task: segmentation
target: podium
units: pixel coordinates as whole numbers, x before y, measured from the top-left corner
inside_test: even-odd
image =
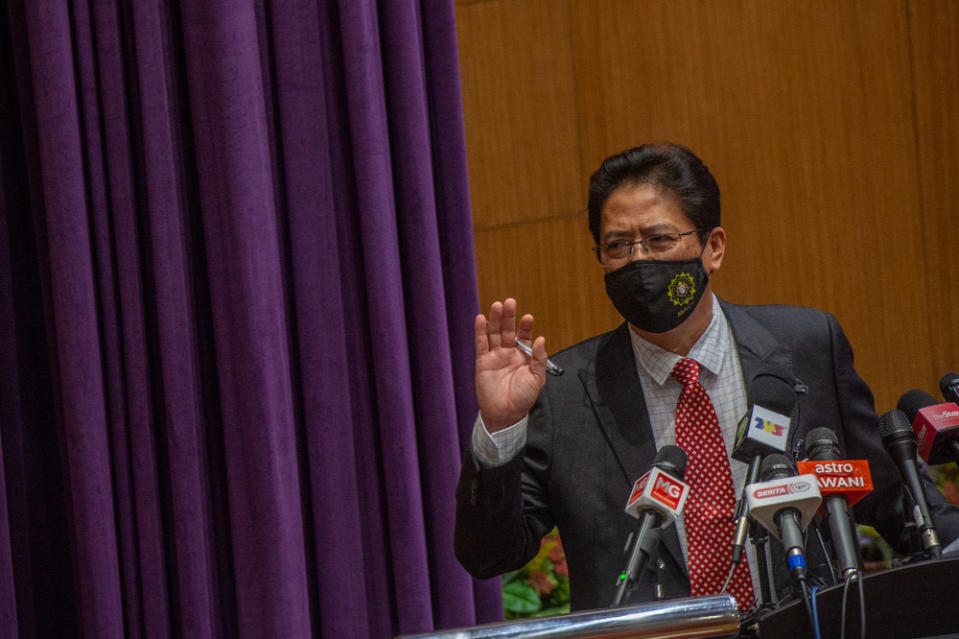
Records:
[[[959,637],[959,604],[956,594],[959,583],[959,557],[910,564],[866,576],[863,580],[867,637],[914,639]],[[787,637],[799,639],[812,638],[813,634],[808,614],[802,601],[797,600],[779,608],[763,617],[748,631],[761,639]],[[843,585],[837,585],[818,592],[816,597],[821,639],[839,638],[841,633]],[[847,601],[846,637],[860,637],[860,611],[858,587],[850,586]]]
[[[660,602],[639,604],[609,609],[587,611],[554,616],[493,623],[458,629],[421,634],[400,635],[395,639],[511,639],[515,638],[542,639],[647,639],[666,637],[673,639],[723,637],[735,637],[739,633],[740,621],[735,600],[731,595],[715,595],[706,597],[684,598]]]

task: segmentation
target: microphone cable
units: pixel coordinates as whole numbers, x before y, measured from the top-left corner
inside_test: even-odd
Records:
[[[728,587],[732,577],[738,565],[738,562],[731,560],[730,563],[730,569],[725,580],[721,589],[718,594],[722,594],[726,592],[727,587]],[[755,599],[754,604],[758,610],[759,604],[759,598]],[[745,552],[743,554],[745,557]]]
[[[866,635],[866,620],[863,581],[861,577],[858,573],[852,573],[846,580],[843,588],[841,617],[842,621],[840,638],[845,639],[846,624],[847,618],[847,599],[848,593],[851,583],[855,581],[858,587],[860,614],[860,638],[865,639]]]
[[[814,635],[815,639],[820,639],[819,627],[818,612],[816,604],[816,595],[820,589],[818,586],[813,586],[810,590],[811,608],[812,612]]]
[[[821,635],[820,633],[817,613],[815,608],[815,604],[811,597],[816,588],[814,585],[811,592],[805,576],[798,577],[801,588],[801,597],[807,611],[813,633],[815,639],[820,639]]]
[[[858,586],[860,609],[860,622],[861,626],[860,633],[860,639],[866,639],[866,624],[867,622],[865,608],[865,603],[864,588],[862,576],[857,573],[856,578]]]
[[[825,559],[826,557],[825,563],[829,571],[832,584],[838,584],[839,580],[832,562],[829,559],[829,554],[826,548],[824,540],[818,526],[813,525],[812,528],[814,530],[816,539],[821,550]]]
[[[736,568],[736,564],[732,563],[731,567],[720,591],[720,594],[724,593],[730,582]]]

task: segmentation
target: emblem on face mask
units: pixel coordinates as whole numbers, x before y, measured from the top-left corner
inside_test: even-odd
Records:
[[[667,289],[667,294],[673,305],[680,306],[686,305],[694,299],[696,292],[694,279],[691,274],[683,272],[673,277]]]

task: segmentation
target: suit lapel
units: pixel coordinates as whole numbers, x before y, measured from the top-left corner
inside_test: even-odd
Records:
[[[791,350],[776,340],[767,329],[757,322],[741,307],[720,301],[737,344],[737,349],[741,364],[744,381],[747,392],[756,378],[765,374],[785,380],[796,389],[801,385],[801,381],[795,377]],[[773,572],[774,588],[780,598],[790,591],[792,579],[787,570],[784,550],[781,543],[770,533],[769,546],[771,557],[770,564]],[[791,457],[797,440],[801,443],[799,419],[799,401],[797,401],[791,416],[792,425],[790,429],[786,454]]]
[[[638,377],[627,325],[625,323],[612,333],[609,340],[599,347],[594,368],[580,371],[580,376],[591,402],[599,427],[617,462],[618,472],[616,476],[607,476],[606,480],[613,485],[624,482],[624,501],[636,479],[648,471],[655,459],[656,451],[642,388]],[[686,567],[675,526],[664,530],[663,543],[686,575]]]
[[[760,376],[770,376],[783,380],[794,389],[799,382],[793,371],[792,351],[777,340],[769,331],[750,316],[742,307],[720,300],[721,306],[730,326],[737,348],[745,388],[748,395],[754,381]],[[798,430],[795,426],[798,413],[798,401],[792,415],[794,427],[790,429],[788,444],[792,445]]]
[[[628,488],[640,476],[647,471],[655,458],[656,448],[653,440],[643,393],[636,370],[627,325],[623,324],[611,334],[610,339],[599,347],[594,368],[580,371],[580,377],[588,394],[601,431],[616,460],[621,477],[607,477],[607,481],[624,481]]]

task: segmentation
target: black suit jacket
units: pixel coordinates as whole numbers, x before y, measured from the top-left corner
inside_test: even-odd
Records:
[[[472,575],[482,578],[517,569],[536,554],[542,536],[558,524],[569,567],[572,609],[606,608],[612,600],[616,580],[625,563],[624,546],[629,532],[636,528],[636,520],[623,512],[633,482],[651,467],[656,451],[626,323],[617,329],[577,344],[552,358],[566,370],[563,376],[550,378],[530,415],[526,452],[500,468],[479,470],[471,454],[466,455],[457,491],[456,556]],[[804,451],[804,438],[811,428],[823,426],[836,430],[845,458],[869,460],[875,490],[854,507],[856,521],[874,526],[894,547],[903,548],[903,504],[898,472],[882,446],[871,392],[854,370],[851,348],[834,316],[813,309],[785,306],[742,306],[721,302],[736,342],[746,390],[758,375],[773,375],[788,381],[798,393],[790,433],[790,451]],[[686,567],[674,526],[668,527],[659,549],[666,566],[660,578],[666,598],[690,595]],[[927,492],[943,544],[959,536],[959,510],[949,504],[927,478]],[[777,587],[781,595],[791,586],[778,543],[773,545]],[[631,602],[653,598],[651,579],[644,576]],[[806,543],[812,572],[821,559],[817,544]]]

